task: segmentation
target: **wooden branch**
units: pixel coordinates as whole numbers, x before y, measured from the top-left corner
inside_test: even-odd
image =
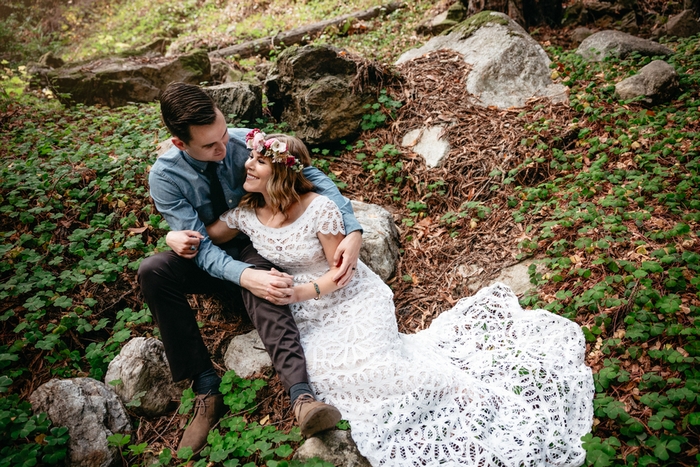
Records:
[[[281,45],[288,46],[307,42],[309,38],[324,31],[327,28],[333,26],[341,26],[348,21],[357,20],[364,20],[373,18],[383,14],[388,14],[404,6],[402,2],[395,1],[385,5],[375,7],[359,12],[345,15],[332,19],[323,21],[291,30],[283,33],[254,40],[216,50],[209,52],[209,57],[222,57],[235,55],[241,58],[244,58],[256,55],[268,54],[273,48]]]

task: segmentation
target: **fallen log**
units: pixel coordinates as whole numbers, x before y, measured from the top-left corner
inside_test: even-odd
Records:
[[[314,24],[293,29],[289,31],[270,36],[215,50],[209,52],[209,57],[217,57],[236,56],[240,58],[246,58],[255,55],[267,54],[275,47],[307,43],[314,36],[321,33],[328,27],[341,26],[349,21],[370,19],[383,14],[388,14],[404,6],[403,2],[392,2],[385,5],[375,7],[362,11],[319,22]]]

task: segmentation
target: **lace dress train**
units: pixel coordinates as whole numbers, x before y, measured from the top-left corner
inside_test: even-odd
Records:
[[[306,355],[311,385],[320,399],[337,407],[350,423],[352,436],[362,454],[375,466],[581,466],[586,456],[579,439],[591,430],[593,387],[592,373],[584,363],[585,342],[578,324],[543,310],[523,310],[511,289],[500,283],[459,301],[452,309],[444,312],[425,330],[409,335],[398,333],[391,290],[365,265],[360,262],[355,275],[348,286],[321,298],[291,305]],[[264,226],[250,209],[237,209],[224,214],[221,219],[249,235],[260,254],[287,271],[299,284],[315,280],[329,270],[317,233],[343,233],[342,216],[333,202],[319,195],[293,224],[276,229]]]

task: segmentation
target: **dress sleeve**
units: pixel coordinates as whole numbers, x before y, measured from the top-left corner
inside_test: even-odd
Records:
[[[322,201],[318,203],[316,211],[316,233],[337,235],[338,234],[345,234],[345,227],[342,214],[337,205],[332,201],[324,196]]]
[[[227,211],[220,215],[219,220],[225,222],[230,229],[240,229],[239,225],[239,221],[240,209],[236,208]]]

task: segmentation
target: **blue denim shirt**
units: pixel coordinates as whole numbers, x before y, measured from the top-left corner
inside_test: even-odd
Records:
[[[215,277],[230,281],[240,285],[240,276],[244,270],[252,265],[235,260],[223,250],[212,243],[208,237],[205,226],[217,220],[219,213],[214,213],[210,197],[210,183],[206,173],[207,162],[195,160],[185,152],[173,147],[156,160],[149,173],[150,193],[156,207],[168,223],[172,230],[193,230],[201,233],[206,237],[200,242],[199,251],[194,260],[199,267]],[[245,139],[248,129],[228,129],[230,137],[226,156],[217,169],[217,174],[222,186],[228,207],[233,208],[237,206],[242,196],[247,192],[243,189],[246,173],[244,165],[251,151],[246,148]],[[330,198],[337,204],[342,213],[347,233],[363,229],[354,216],[350,201],[341,195],[334,183],[317,168],[307,167],[302,170],[306,178],[314,184],[317,192]]]

